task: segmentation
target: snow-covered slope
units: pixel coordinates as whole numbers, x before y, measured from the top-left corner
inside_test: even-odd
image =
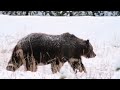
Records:
[[[114,70],[118,67],[120,67],[120,39],[120,17],[88,17],[84,16],[78,17],[49,17],[43,16],[45,17],[35,16],[2,16],[1,14],[0,19],[0,78],[20,78],[27,79],[25,78],[45,79],[54,79],[65,78],[78,79],[76,78],[85,79],[103,79],[116,78],[120,78],[120,77],[117,77],[120,75],[119,71],[117,72]],[[8,62],[12,53],[12,50],[15,45],[19,39],[32,32],[41,32],[49,34],[60,34],[65,32],[69,32],[73,34],[74,34],[80,38],[85,39],[89,39],[92,44],[94,48],[94,50],[97,55],[95,58],[87,59],[83,57],[82,59],[85,66],[87,70],[87,74],[83,73],[80,73],[74,74],[72,69],[67,62],[64,65],[61,69],[60,73],[52,74],[50,67],[50,65],[40,66],[38,66],[38,68],[37,72],[34,72],[24,71],[24,67],[22,66],[15,72],[10,72],[5,69]],[[116,76],[115,72],[116,73],[118,74]]]

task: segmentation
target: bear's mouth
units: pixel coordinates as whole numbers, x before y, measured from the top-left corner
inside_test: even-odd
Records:
[[[84,55],[85,58],[93,58],[97,55],[96,54],[93,54],[89,55]]]

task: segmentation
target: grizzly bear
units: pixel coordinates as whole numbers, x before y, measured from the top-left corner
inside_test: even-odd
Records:
[[[74,35],[67,32],[60,35],[53,35],[42,33],[34,33],[30,34],[18,41],[17,45],[14,47],[10,61],[9,61],[7,66],[6,69],[10,71],[14,71],[18,69],[21,65],[23,65],[25,66],[25,70],[30,71],[36,71],[37,69],[37,65],[41,63],[45,65],[47,64],[51,64],[51,69],[53,73],[59,72],[61,67],[62,67],[64,63],[68,61],[71,66],[75,72],[75,69],[78,69],[81,73],[82,71],[86,72],[86,70],[82,62],[81,57],[81,56],[85,56],[87,58],[92,58],[96,56],[96,55],[93,50],[93,48],[89,41],[90,40],[84,40],[79,38]]]

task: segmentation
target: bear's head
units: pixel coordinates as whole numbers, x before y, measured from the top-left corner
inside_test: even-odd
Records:
[[[90,40],[86,40],[84,41],[85,43],[85,48],[83,50],[83,56],[85,56],[87,58],[92,58],[96,56],[95,52],[93,51],[93,47],[89,41]]]

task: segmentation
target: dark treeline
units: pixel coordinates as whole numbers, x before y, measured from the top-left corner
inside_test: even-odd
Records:
[[[0,14],[6,15],[10,15],[25,16],[29,16],[27,15],[32,16],[120,16],[120,11],[0,11]]]

